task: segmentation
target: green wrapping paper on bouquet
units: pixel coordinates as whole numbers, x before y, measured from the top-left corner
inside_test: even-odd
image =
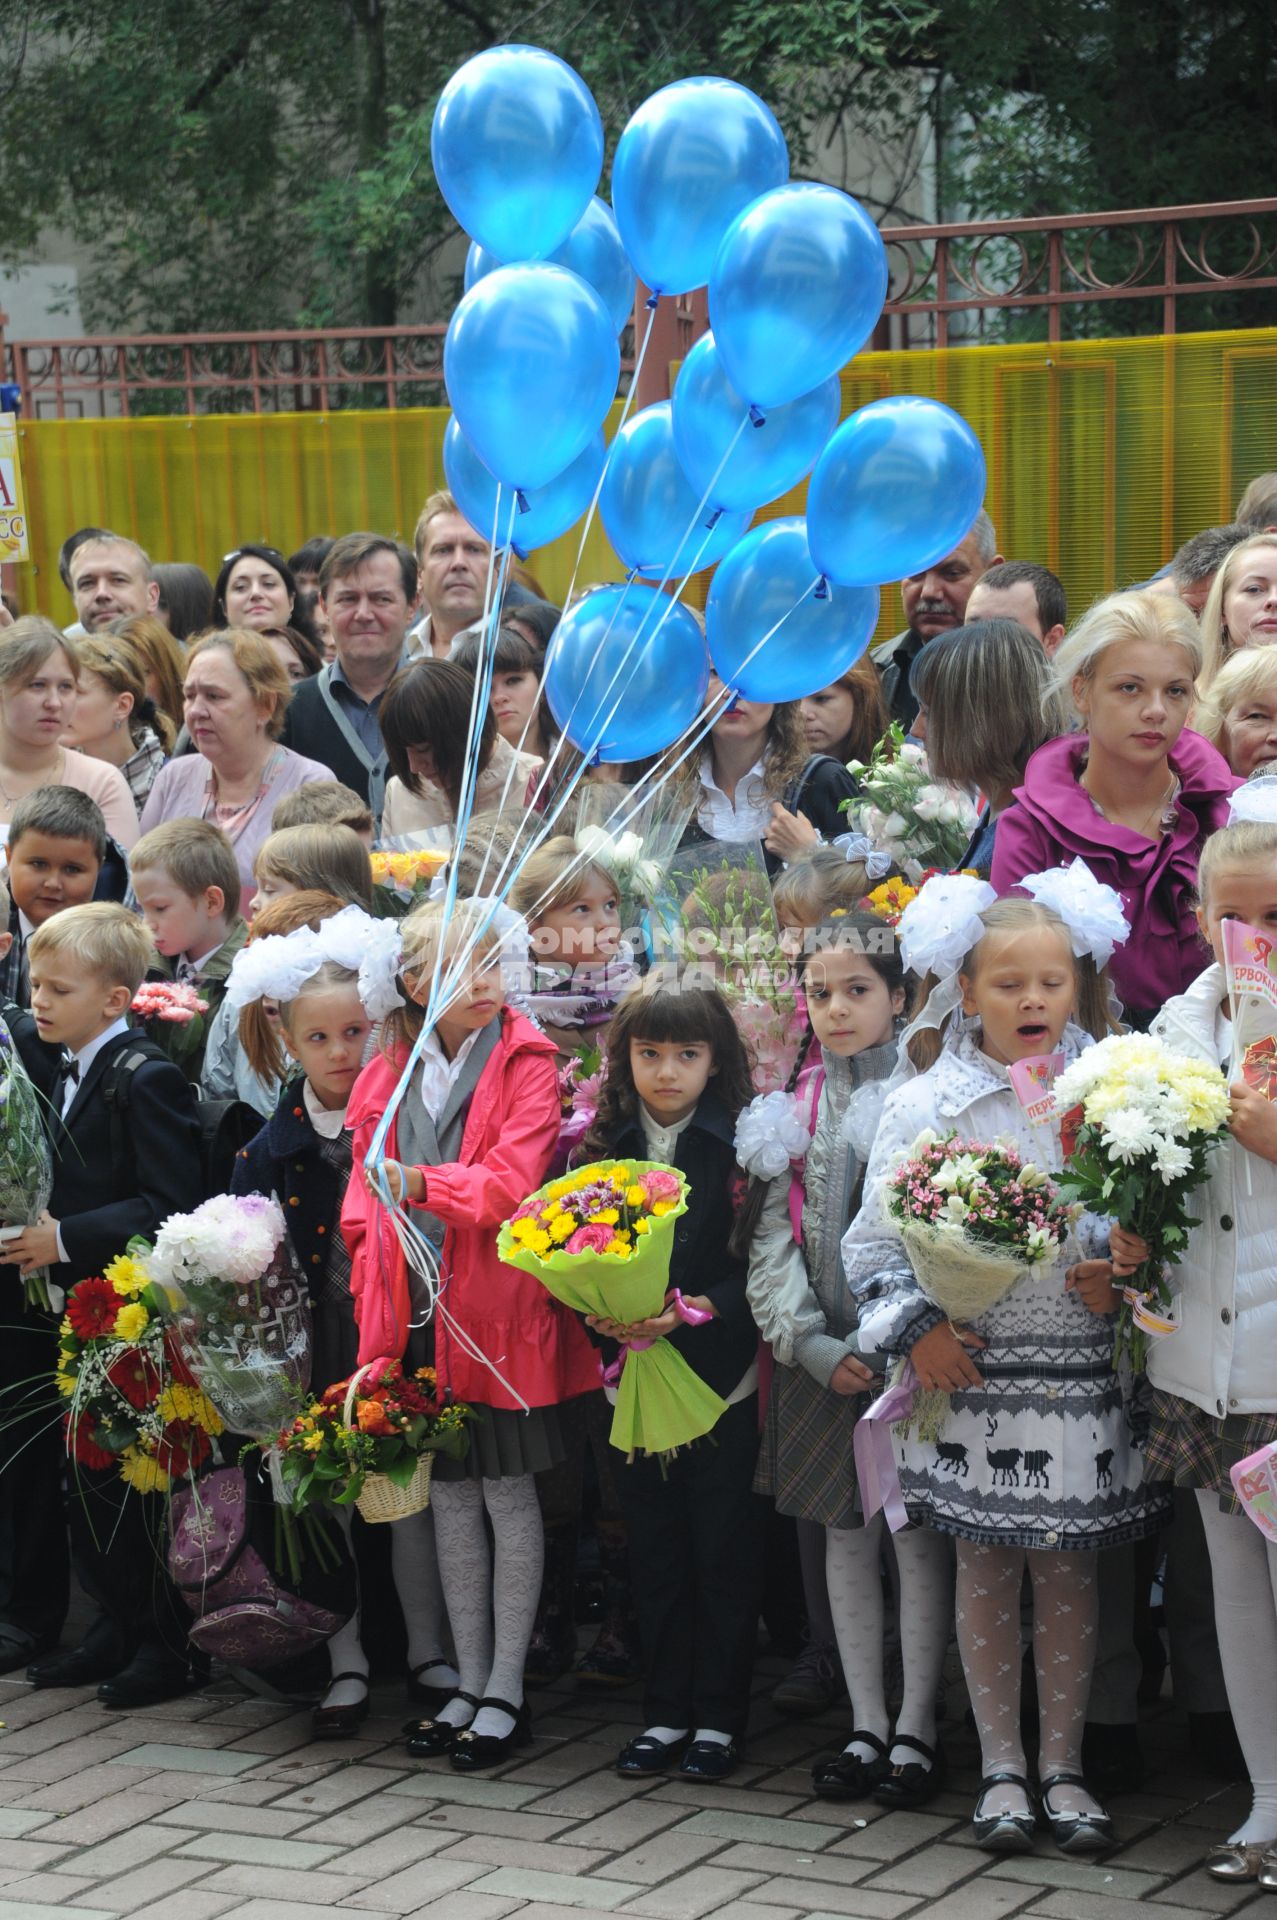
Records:
[[[632,1326],[665,1312],[676,1221],[687,1211],[688,1186],[678,1169],[641,1159],[601,1162],[559,1177],[534,1193],[500,1229],[497,1249],[502,1260],[535,1277],[557,1300],[574,1311]],[[631,1459],[638,1453],[668,1457],[711,1431],[727,1404],[703,1382],[666,1338],[626,1347],[609,1441]]]

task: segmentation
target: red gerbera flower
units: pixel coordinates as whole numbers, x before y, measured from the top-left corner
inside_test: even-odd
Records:
[[[87,1341],[106,1336],[113,1329],[122,1301],[110,1284],[99,1276],[81,1281],[71,1292],[66,1303],[66,1313],[75,1334],[81,1339]]]
[[[200,1428],[187,1422],[175,1421],[167,1425],[157,1444],[155,1455],[157,1463],[173,1476],[181,1476],[204,1462],[212,1451],[209,1436]]]
[[[93,1429],[87,1421],[75,1421],[66,1415],[64,1422],[67,1450],[81,1465],[93,1469],[102,1470],[115,1467],[118,1463],[116,1454],[99,1445],[93,1437]]]
[[[106,1373],[107,1378],[135,1410],[145,1408],[157,1398],[162,1387],[158,1369],[150,1357],[138,1348],[124,1350],[111,1364]]]

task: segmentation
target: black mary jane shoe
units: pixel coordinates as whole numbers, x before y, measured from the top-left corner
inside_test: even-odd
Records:
[[[1004,1769],[990,1774],[982,1779],[972,1823],[975,1845],[986,1851],[998,1853],[1021,1853],[1031,1851],[1037,1826],[1037,1812],[1032,1788],[1023,1776]],[[979,1809],[988,1791],[1001,1784],[1013,1785],[1022,1790],[1027,1799],[1027,1810],[1023,1813],[1005,1812],[981,1816]]]
[[[928,1803],[941,1792],[947,1780],[948,1769],[946,1753],[939,1742],[933,1747],[910,1735],[896,1734],[891,1743],[892,1749],[903,1746],[919,1753],[927,1764],[912,1762],[891,1764],[891,1770],[875,1790],[873,1797],[878,1804],[891,1808],[904,1809],[920,1807]]]
[[[406,1692],[410,1704],[420,1709],[423,1715],[435,1715],[458,1694],[458,1685],[454,1682],[433,1685],[426,1677],[435,1670],[450,1671],[448,1663],[441,1659],[434,1659],[411,1669],[406,1682]]]
[[[616,1773],[624,1777],[650,1776],[665,1773],[672,1763],[684,1754],[690,1742],[690,1735],[684,1735],[672,1742],[664,1742],[649,1734],[643,1734],[629,1741],[618,1755],[615,1764]]]
[[[530,1710],[526,1701],[518,1706],[494,1697],[485,1697],[477,1702],[476,1712],[486,1707],[502,1712],[512,1717],[515,1723],[510,1732],[502,1736],[476,1734],[471,1728],[464,1729],[452,1744],[450,1758],[453,1769],[460,1772],[478,1771],[501,1764],[517,1750],[530,1744],[532,1739]]]
[[[851,1734],[845,1750],[832,1758],[818,1761],[812,1767],[813,1788],[816,1796],[834,1801],[851,1801],[866,1798],[877,1791],[891,1772],[888,1745],[873,1733],[857,1730]],[[848,1750],[856,1743],[861,1743],[874,1749],[876,1757],[868,1761]]]
[[[1090,1793],[1082,1774],[1070,1771],[1060,1771],[1042,1778],[1039,1787],[1041,1814],[1056,1844],[1065,1854],[1084,1854],[1102,1851],[1115,1843],[1115,1837],[1110,1816],[1100,1807],[1096,1813],[1078,1812],[1054,1813],[1049,1804],[1050,1793],[1058,1786],[1076,1786]]]
[[[369,1679],[367,1673],[345,1672],[331,1676],[328,1690],[345,1681],[358,1682],[363,1686],[363,1698],[350,1704],[328,1706],[318,1705],[312,1710],[311,1731],[314,1738],[340,1738],[355,1732],[367,1717],[369,1710]]]
[[[466,1730],[435,1718],[425,1718],[407,1724],[407,1752],[415,1758],[434,1758],[450,1753],[459,1734]],[[463,1700],[477,1710],[479,1703],[473,1696],[458,1690],[454,1697]]]
[[[691,1740],[678,1767],[681,1778],[696,1780],[716,1781],[724,1779],[736,1770],[741,1757],[739,1749],[734,1741],[726,1743],[708,1740]]]

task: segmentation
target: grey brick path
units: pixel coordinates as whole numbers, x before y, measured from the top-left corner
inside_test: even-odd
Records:
[[[649,1784],[618,1781],[609,1764],[640,1716],[634,1695],[579,1695],[569,1684],[535,1695],[536,1744],[496,1775],[454,1776],[446,1763],[410,1763],[398,1735],[407,1710],[393,1685],[379,1686],[359,1739],[312,1743],[307,1714],[247,1697],[226,1680],[198,1695],[127,1716],[101,1711],[89,1691],[34,1693],[20,1678],[0,1681],[0,1920],[330,1920],[341,1912],[403,1920],[588,1920],[605,1914],[647,1920],[1164,1920],[1231,1914],[1247,1907],[1277,1916],[1266,1895],[1216,1885],[1199,1870],[1204,1849],[1236,1821],[1244,1796],[1192,1770],[1180,1717],[1160,1703],[1145,1729],[1151,1773],[1144,1793],[1114,1802],[1119,1844],[1095,1864],[1063,1859],[1043,1837],[1031,1857],[994,1861],[972,1848],[967,1829],[976,1777],[975,1745],[961,1724],[962,1688],[951,1688],[946,1741],[955,1764],[947,1793],[922,1813],[888,1815],[871,1805],[836,1808],[811,1797],[809,1760],[846,1737],[844,1712],[810,1723],[781,1722],[766,1703],[780,1666],[764,1660],[748,1762],[730,1782],[702,1790],[675,1777]]]

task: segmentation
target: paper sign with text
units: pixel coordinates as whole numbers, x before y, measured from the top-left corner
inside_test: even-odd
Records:
[[[1065,1064],[1062,1050],[1048,1054],[1033,1055],[1011,1064],[1008,1069],[1010,1081],[1030,1122],[1034,1124],[1046,1124],[1055,1120],[1057,1104],[1054,1093],[1054,1080]]]
[[[0,413],[0,564],[29,559],[27,520],[20,465],[16,416],[10,413]]]
[[[1277,970],[1277,938],[1239,921],[1226,921],[1221,924],[1226,982],[1231,1004],[1233,1035],[1230,1075],[1242,1079],[1269,1100],[1277,1100]]]

